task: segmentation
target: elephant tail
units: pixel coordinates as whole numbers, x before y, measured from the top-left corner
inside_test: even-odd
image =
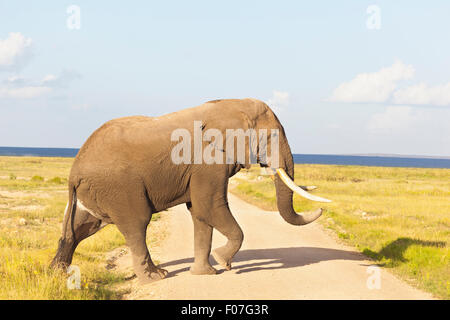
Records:
[[[76,209],[77,200],[76,195],[76,190],[74,186],[69,183],[69,198],[64,215],[62,237],[59,239],[57,252],[50,265],[51,268],[61,267],[65,269],[70,265],[74,248],[76,246],[76,242],[74,228],[74,220]]]
[[[69,234],[65,234],[66,237],[71,236],[75,241],[74,220],[75,214],[77,206],[77,201],[76,190],[75,186],[69,184],[69,199],[66,210],[64,220],[64,232],[66,233],[70,231],[70,236]]]

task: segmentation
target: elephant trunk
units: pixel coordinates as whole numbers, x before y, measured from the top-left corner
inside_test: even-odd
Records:
[[[280,145],[280,161],[281,168],[278,170],[274,180],[275,184],[278,210],[283,219],[290,224],[295,225],[304,225],[314,221],[322,215],[322,208],[310,213],[300,214],[296,213],[293,207],[293,191],[288,186],[285,181],[289,180],[293,181],[294,175],[294,167],[293,158],[289,146],[287,142]],[[279,173],[283,172],[284,176]]]

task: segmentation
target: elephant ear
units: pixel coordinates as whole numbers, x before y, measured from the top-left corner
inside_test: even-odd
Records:
[[[258,141],[257,123],[258,119],[267,109],[263,103],[257,100],[251,99],[245,99],[238,101],[233,105],[218,102],[215,107],[222,104],[219,108],[208,114],[204,119],[204,132],[210,129],[217,129],[221,132],[223,139],[222,151],[224,152],[224,159],[225,163],[238,163],[248,169],[257,161]],[[241,138],[237,138],[240,134]]]
[[[257,140],[256,121],[247,113],[243,111],[239,111],[229,125],[224,131],[225,142],[224,147],[228,163],[239,163],[247,169],[250,168],[252,164],[256,163],[257,147]]]

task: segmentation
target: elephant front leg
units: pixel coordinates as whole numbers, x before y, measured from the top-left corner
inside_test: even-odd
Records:
[[[211,205],[210,209],[204,210],[211,213],[208,218],[200,219],[193,214],[194,228],[195,258],[194,267],[190,271],[195,274],[206,274],[204,273],[194,273],[194,270],[200,269],[205,270],[216,270],[210,266],[209,259],[209,255],[211,250],[212,228],[216,229],[229,239],[225,245],[214,250],[212,254],[216,261],[227,270],[231,270],[231,262],[233,257],[239,250],[242,244],[244,236],[240,227],[232,215],[225,200],[219,198],[216,203],[215,208]]]
[[[231,262],[233,257],[239,250],[242,244],[244,235],[240,227],[232,215],[228,208],[229,207],[224,207],[221,213],[216,215],[213,220],[216,220],[214,227],[225,236],[228,238],[227,243],[223,246],[213,250],[212,254],[215,260],[222,266],[227,270],[231,270]]]
[[[216,269],[212,267],[209,261],[209,257],[211,249],[211,245],[213,228],[209,225],[193,216],[192,218],[194,226],[194,262],[190,269],[190,272],[195,275],[214,274],[218,273]]]
[[[222,168],[214,166],[207,166],[197,172],[192,176],[190,185],[191,195],[191,208],[189,205],[193,218],[204,221],[203,225],[194,221],[194,228],[206,230],[202,232],[195,231],[195,246],[199,253],[195,255],[196,263],[198,255],[199,263],[210,263],[207,259],[210,252],[211,244],[212,227],[216,229],[229,239],[226,245],[213,251],[213,256],[217,262],[228,270],[231,270],[231,260],[241,247],[243,240],[243,232],[234,218],[229,208],[227,198],[228,172],[228,168],[225,164]]]

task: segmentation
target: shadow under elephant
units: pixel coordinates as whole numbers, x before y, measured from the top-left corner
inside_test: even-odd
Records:
[[[326,248],[308,247],[288,247],[286,248],[252,249],[239,251],[233,259],[232,266],[232,270],[237,270],[236,274],[251,272],[255,272],[261,270],[270,270],[300,267],[325,261],[334,260],[344,260],[363,261],[368,259],[358,252]],[[162,268],[193,263],[194,259],[190,257],[171,261],[160,264]],[[189,266],[184,266],[170,272],[166,277],[172,277],[184,272],[189,271]],[[218,265],[211,256],[213,267]],[[223,268],[219,267],[218,274],[224,272]]]

